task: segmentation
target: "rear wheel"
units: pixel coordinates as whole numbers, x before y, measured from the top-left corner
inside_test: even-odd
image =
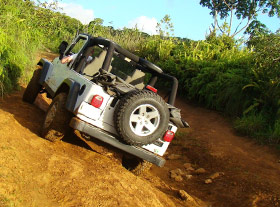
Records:
[[[153,164],[147,161],[137,157],[124,155],[122,159],[122,164],[126,169],[130,171],[134,174],[138,176],[139,175],[144,174],[142,173],[149,171]]]
[[[35,100],[42,87],[39,83],[39,79],[41,74],[41,69],[36,69],[38,70],[35,70],[31,79],[27,86],[27,87],[23,95],[23,101],[27,102],[31,104],[34,103]]]
[[[54,142],[60,140],[66,135],[72,131],[71,127],[69,125],[72,115],[69,111],[66,110],[65,106],[67,98],[67,94],[65,93],[59,93],[53,100],[46,114],[42,129],[42,137],[50,141]]]

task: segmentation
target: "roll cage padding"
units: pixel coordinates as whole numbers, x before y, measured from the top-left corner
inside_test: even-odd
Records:
[[[158,73],[160,73],[160,74],[164,72],[159,68],[159,67],[152,63],[142,58],[139,58],[139,64],[143,65],[148,68],[153,70]]]

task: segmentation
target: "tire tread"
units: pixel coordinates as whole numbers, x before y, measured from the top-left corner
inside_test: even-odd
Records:
[[[131,145],[138,146],[146,145],[151,143],[151,140],[147,139],[140,142],[133,139],[132,139],[125,134],[122,129],[124,127],[122,121],[123,123],[123,119],[122,116],[129,106],[133,103],[140,98],[145,98],[143,99],[151,98],[155,99],[155,100],[163,106],[164,106],[165,111],[168,115],[168,119],[165,124],[167,129],[169,118],[169,112],[167,106],[165,102],[159,95],[154,93],[154,92],[147,90],[136,90],[125,95],[120,101],[116,110],[115,115],[115,122],[117,131],[123,140],[127,143]],[[165,132],[166,131],[162,131],[156,139],[160,137],[162,137]]]
[[[71,114],[65,107],[66,102],[67,98],[67,94],[65,93],[59,93],[53,100],[46,114],[45,120],[46,120],[47,115],[54,103],[58,101],[58,108],[55,117],[52,122],[48,127],[45,127],[45,121],[44,122],[42,129],[42,137],[52,142],[55,142],[61,140],[67,133],[71,129],[69,125],[70,120],[72,116]]]
[[[40,73],[41,75],[41,69],[36,69],[38,70],[35,70],[31,79],[26,88],[22,98],[23,100],[24,101],[28,103],[33,104],[36,98],[42,87],[39,83]]]

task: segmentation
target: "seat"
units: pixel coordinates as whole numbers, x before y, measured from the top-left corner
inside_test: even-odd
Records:
[[[104,50],[99,54],[100,55],[93,58],[95,59],[84,68],[83,73],[88,75],[92,75],[98,72],[101,67],[102,69],[102,65],[104,61],[107,51]],[[85,76],[88,79],[92,79],[89,76]]]

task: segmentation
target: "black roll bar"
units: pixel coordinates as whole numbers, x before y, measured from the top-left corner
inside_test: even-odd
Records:
[[[102,45],[108,48],[108,50],[103,64],[102,67],[105,71],[108,71],[110,66],[114,51],[116,51],[124,55],[135,62],[151,70],[150,72],[154,75],[153,76],[149,83],[153,86],[157,80],[156,76],[160,76],[164,78],[168,79],[172,81],[172,86],[170,95],[168,99],[168,104],[173,105],[174,105],[176,97],[176,95],[178,87],[178,80],[174,77],[164,73],[163,72],[159,67],[152,63],[142,58],[141,58],[125,49],[124,49],[113,41],[99,37],[92,37],[88,34],[90,42],[88,43],[86,47],[88,47],[96,45]]]

